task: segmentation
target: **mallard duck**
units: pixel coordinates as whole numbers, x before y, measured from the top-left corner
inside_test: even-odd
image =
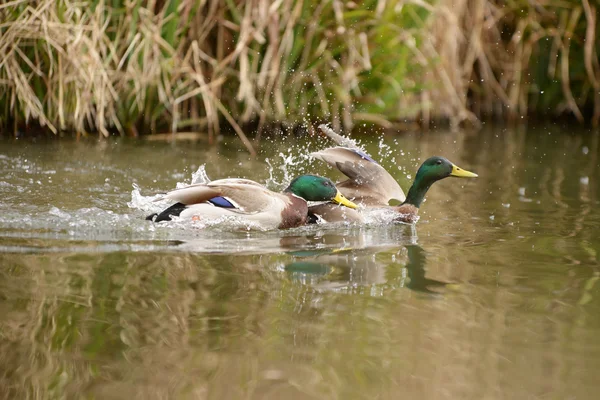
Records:
[[[346,199],[329,179],[312,175],[303,175],[294,179],[282,193],[277,193],[269,190],[259,183],[245,179],[223,179],[204,184],[195,184],[168,192],[161,199],[167,199],[178,202],[160,213],[150,215],[146,219],[157,222],[171,220],[172,215],[197,220],[214,220],[228,216],[234,216],[258,226],[262,229],[287,228],[297,227],[305,224],[307,219],[308,207],[307,201],[331,201],[350,208],[357,208],[356,204]]]
[[[337,184],[340,191],[348,198],[367,207],[388,207],[394,210],[397,214],[394,220],[407,223],[415,223],[418,219],[418,212],[425,195],[433,183],[449,176],[467,178],[473,178],[479,175],[460,168],[445,158],[437,156],[426,159],[418,170],[415,179],[406,196],[399,185],[389,173],[371,157],[355,146],[353,142],[337,134],[324,124],[318,127],[328,136],[338,143],[345,145],[326,149],[310,154],[315,158],[325,162],[341,171],[348,179]],[[331,222],[344,221],[362,221],[363,217],[359,211],[347,209],[336,209],[325,204],[309,207],[309,218],[310,222],[319,221]],[[389,201],[394,199],[403,203],[398,206],[388,206]]]

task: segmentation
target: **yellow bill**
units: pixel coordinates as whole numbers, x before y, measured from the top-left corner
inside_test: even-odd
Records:
[[[349,200],[338,190],[333,202],[353,209],[357,209],[358,207],[357,205]]]
[[[460,177],[465,178],[471,178],[478,177],[478,175],[474,173],[460,168],[453,164],[452,172],[451,172],[450,176]]]

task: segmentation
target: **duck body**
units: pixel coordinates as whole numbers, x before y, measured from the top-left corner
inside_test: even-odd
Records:
[[[337,184],[340,191],[348,198],[368,208],[385,208],[394,211],[393,221],[412,224],[418,221],[419,208],[427,192],[433,183],[450,176],[466,178],[477,177],[474,173],[461,169],[443,157],[435,156],[428,159],[422,164],[417,173],[414,181],[406,196],[396,181],[382,166],[351,142],[337,134],[326,126],[320,125],[320,129],[336,142],[345,145],[330,148],[310,154],[315,158],[325,162],[343,173],[348,179]],[[320,220],[324,222],[337,222],[341,221],[360,222],[364,220],[364,213],[356,210],[337,210],[326,203],[309,208],[309,220]],[[389,206],[389,200],[396,200],[403,203],[398,206]]]
[[[305,225],[308,212],[307,202],[304,200],[291,194],[284,194],[274,193],[279,196],[272,198],[271,204],[265,204],[265,207],[248,212],[242,208],[227,208],[216,205],[208,201],[203,203],[195,204],[186,207],[179,215],[180,218],[201,221],[212,221],[222,219],[228,217],[236,217],[251,224],[259,226],[264,229],[284,229]]]
[[[245,179],[223,179],[204,184],[197,184],[174,190],[167,193],[160,199],[168,199],[177,202],[160,213],[150,215],[146,218],[156,222],[172,220],[173,215],[185,219],[204,221],[217,221],[229,217],[233,217],[265,230],[272,229],[283,229],[301,226],[306,223],[308,214],[308,206],[307,201],[332,201],[351,207],[357,206],[343,197],[332,182],[328,179],[311,175],[304,175],[293,180],[288,188],[282,193],[273,192],[256,182]]]
[[[410,224],[415,224],[418,220],[418,216],[419,208],[409,204],[403,204],[398,206],[380,205],[369,206],[362,210],[346,208],[347,207],[337,207],[329,203],[323,203],[309,207],[308,216],[308,223],[332,223],[336,222],[359,223],[365,222],[365,215],[371,211],[377,211],[382,210],[389,211],[393,211],[392,222],[398,222]]]

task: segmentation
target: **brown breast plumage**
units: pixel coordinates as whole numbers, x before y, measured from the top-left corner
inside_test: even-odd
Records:
[[[395,220],[400,222],[411,223],[409,224],[415,223],[418,219],[418,213],[419,209],[411,204],[404,204],[394,208],[395,211],[400,214]]]
[[[303,199],[294,195],[286,193],[286,194],[289,199],[289,204],[285,207],[281,213],[281,217],[282,221],[280,225],[279,224],[279,229],[286,229],[301,226],[306,224],[307,217],[308,211],[308,207],[307,202]]]

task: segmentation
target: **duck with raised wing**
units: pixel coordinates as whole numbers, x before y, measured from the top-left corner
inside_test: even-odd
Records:
[[[449,177],[474,178],[479,175],[460,168],[445,158],[437,156],[429,158],[419,167],[415,179],[406,196],[397,182],[385,169],[363,151],[353,144],[350,140],[339,135],[326,126],[322,124],[319,128],[328,136],[338,143],[345,145],[326,149],[310,154],[315,158],[325,162],[343,173],[348,179],[337,184],[340,191],[348,198],[367,207],[390,207],[396,214],[395,221],[409,223],[415,223],[418,219],[418,213],[425,196],[431,185],[439,180]],[[345,209],[336,209],[327,204],[320,204],[309,208],[309,218],[310,222],[321,221],[327,222],[350,221],[363,221],[363,216],[360,211]],[[394,199],[403,203],[398,206],[389,206],[389,201]]]
[[[269,190],[259,183],[245,179],[223,179],[204,184],[195,184],[168,192],[158,200],[167,199],[177,202],[160,213],[149,215],[147,219],[157,222],[170,220],[174,216],[186,219],[205,221],[218,220],[224,217],[236,217],[261,229],[282,229],[303,226],[307,222],[308,206],[307,201],[331,201],[338,204],[333,207],[345,206],[351,208],[357,208],[356,204],[346,199],[329,179],[312,175],[303,175],[294,179],[282,193],[277,193]]]

